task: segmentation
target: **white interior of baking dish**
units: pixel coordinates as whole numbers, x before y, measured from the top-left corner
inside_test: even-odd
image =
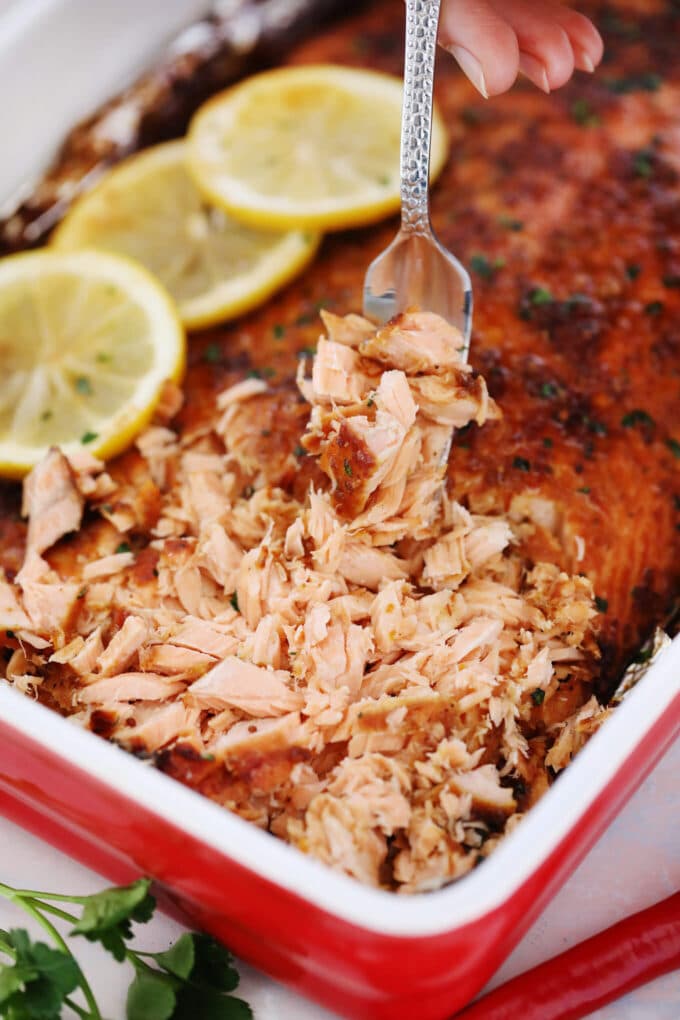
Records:
[[[431,935],[467,922],[497,907],[532,873],[582,817],[625,760],[680,693],[680,640],[663,652],[642,681],[530,814],[485,864],[458,883],[433,894],[403,897],[366,888],[310,859],[99,738],[81,729],[0,682],[0,718],[61,756],[68,747],[68,761],[250,869],[347,920],[372,930],[395,935]],[[109,0],[0,0],[0,136],[3,148],[0,164],[0,208],[33,182],[71,126],[146,66],[162,42],[208,6],[201,0]]]

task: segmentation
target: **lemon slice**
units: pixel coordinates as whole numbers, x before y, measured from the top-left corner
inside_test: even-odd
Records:
[[[289,231],[257,230],[237,222],[223,211],[206,205],[185,167],[185,143],[175,141],[145,150],[112,170],[74,206],[54,235],[52,243],[62,249],[93,247],[119,252],[134,257],[158,277],[176,301],[186,328],[202,328],[236,316],[264,302],[274,292],[296,275],[312,258],[318,246],[319,236],[302,230]]]
[[[331,65],[314,65],[279,69],[256,75],[209,100],[195,114],[188,133],[188,165],[200,189],[212,202],[246,223],[285,229],[296,225],[319,230],[336,230],[372,223],[399,209],[399,168],[402,80],[385,74]],[[432,140],[432,178],[441,172],[447,156],[447,138],[441,117],[435,110]]]
[[[0,259],[0,475],[21,478],[44,454],[49,445],[60,445],[67,453],[84,448],[103,458],[123,450],[151,417],[165,379],[180,380],[185,364],[185,337],[173,303],[159,283],[145,269],[128,259],[96,251],[69,253],[46,250]]]

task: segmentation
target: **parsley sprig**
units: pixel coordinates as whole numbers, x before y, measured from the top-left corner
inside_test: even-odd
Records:
[[[6,1020],[60,1020],[64,1007],[83,1020],[104,1020],[92,990],[76,958],[48,915],[73,925],[69,934],[100,943],[118,962],[130,961],[136,974],[127,994],[126,1020],[249,1020],[253,1014],[247,1003],[229,994],[240,982],[231,954],[209,934],[185,933],[165,952],[146,953],[130,947],[133,922],[147,923],[156,909],[148,879],[141,879],[127,886],[110,888],[89,896],[71,896],[13,888],[0,882],[0,895],[23,909],[47,932],[53,945],[33,941],[26,929],[0,930],[0,1016]],[[84,1005],[71,997],[80,991]],[[58,904],[73,905],[68,911]]]

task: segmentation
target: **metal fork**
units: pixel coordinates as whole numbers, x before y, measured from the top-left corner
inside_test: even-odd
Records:
[[[411,306],[438,313],[460,329],[464,339],[463,357],[467,359],[470,338],[472,309],[472,290],[470,277],[459,261],[440,244],[431,227],[429,205],[429,174],[435,54],[441,0],[407,0],[404,85],[401,137],[401,226],[393,242],[370,265],[365,277],[363,306],[365,316],[377,322],[384,322]]]

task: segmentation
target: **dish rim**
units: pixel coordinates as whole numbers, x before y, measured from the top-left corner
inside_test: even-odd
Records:
[[[0,685],[0,717],[3,723],[129,800],[250,871],[333,916],[369,932],[395,938],[435,937],[476,921],[501,907],[577,826],[631,754],[677,697],[680,707],[680,636],[661,652],[645,676],[602,725],[550,789],[480,867],[456,882],[435,891],[403,895],[368,887],[314,859],[156,769],[14,689],[4,679]]]

